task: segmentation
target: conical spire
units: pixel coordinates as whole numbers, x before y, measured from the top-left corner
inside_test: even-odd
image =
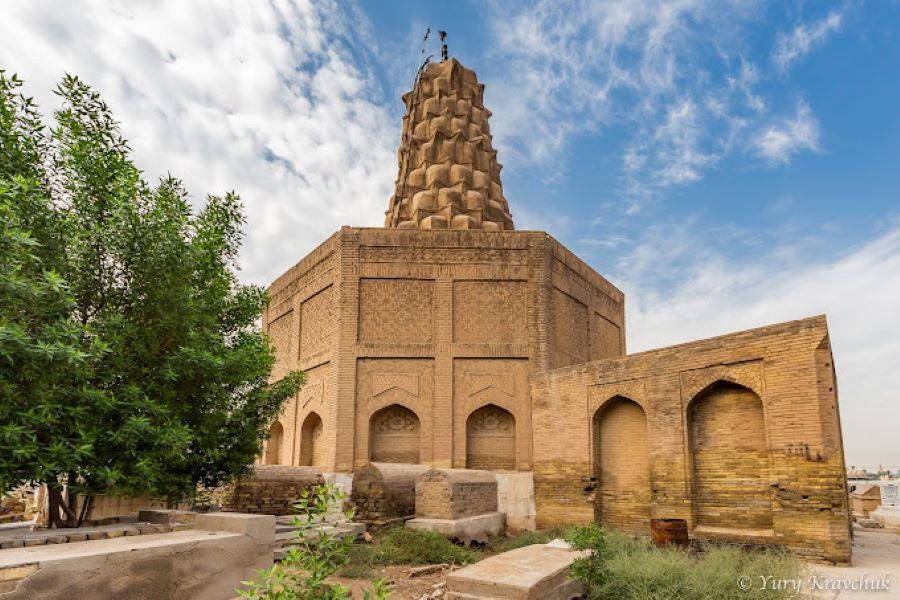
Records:
[[[386,214],[385,227],[394,228],[508,230],[514,229],[507,201],[503,196],[497,152],[493,147],[487,118],[492,114],[483,105],[484,84],[479,84],[475,72],[464,67],[454,58],[429,65],[423,70],[412,91],[402,96],[408,110],[403,120],[402,139],[398,154],[399,170],[395,191]]]

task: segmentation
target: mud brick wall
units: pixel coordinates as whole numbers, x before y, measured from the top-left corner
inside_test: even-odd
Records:
[[[493,474],[487,471],[460,469],[433,469],[421,474],[416,483],[416,516],[420,518],[458,519],[497,511],[497,483]]]
[[[538,525],[591,521],[595,517],[608,526],[647,535],[651,518],[685,518],[695,539],[722,539],[787,546],[812,559],[845,563],[850,557],[849,507],[833,363],[825,317],[813,317],[642,353],[538,373],[531,377],[534,429],[535,492]]]
[[[428,470],[428,466],[416,464],[384,463],[371,463],[354,471],[351,499],[356,512],[356,520],[369,523],[383,522],[392,519],[401,518],[415,515],[416,485],[417,478]]]
[[[545,232],[525,231],[386,229],[344,227],[269,286],[271,301],[263,320],[276,349],[276,377],[298,368],[307,371],[308,383],[287,403],[272,437],[259,461],[270,464],[319,466],[325,472],[349,472],[370,462],[418,463],[441,468],[471,468],[516,471],[532,471],[532,417],[528,375],[536,370],[625,354],[624,295]]]
[[[286,515],[294,513],[293,505],[304,490],[323,484],[325,479],[317,468],[264,465],[256,465],[250,475],[240,478],[231,485],[216,489],[212,493],[212,503],[218,505],[222,511],[275,515]]]

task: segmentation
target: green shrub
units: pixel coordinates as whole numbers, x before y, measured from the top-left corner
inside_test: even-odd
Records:
[[[752,600],[794,598],[797,594],[791,590],[760,589],[761,576],[771,576],[776,580],[797,580],[800,570],[798,561],[788,553],[776,550],[745,550],[732,546],[712,546],[698,556],[676,549],[661,549],[653,547],[648,541],[631,538],[626,535],[605,531],[595,525],[576,528],[570,534],[569,539],[577,548],[594,550],[594,554],[589,558],[577,560],[572,568],[573,574],[584,582],[592,599],[639,600]],[[741,577],[750,577],[750,589],[743,591],[739,585]]]
[[[364,572],[378,566],[405,564],[414,565],[437,564],[469,564],[480,559],[482,555],[478,551],[455,544],[437,532],[415,530],[402,527],[393,527],[383,532],[373,544],[356,544],[350,550],[349,571]],[[350,576],[346,568],[341,571],[346,576]]]
[[[237,590],[241,597],[253,600],[343,600],[352,598],[348,588],[325,581],[348,564],[354,539],[347,537],[339,537],[324,531],[321,526],[331,504],[344,498],[345,494],[331,483],[303,491],[295,507],[300,514],[292,521],[297,528],[297,541],[286,553],[280,562],[267,569],[259,570],[256,581],[243,581],[244,589]],[[364,599],[383,600],[389,596],[386,584],[379,580],[374,583],[374,595],[365,594]],[[352,512],[346,517],[352,520]]]

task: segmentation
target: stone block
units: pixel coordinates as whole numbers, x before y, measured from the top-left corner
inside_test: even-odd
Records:
[[[231,485],[215,490],[212,495],[212,502],[220,506],[223,512],[256,513],[274,515],[292,514],[294,510],[293,505],[304,490],[324,483],[324,478],[320,469],[313,467],[306,467],[279,465],[256,465],[250,474],[240,478]]]
[[[533,472],[528,471],[524,472],[494,472],[498,487],[498,511],[505,514],[507,528],[514,531],[533,531],[536,527],[536,508],[534,494]]]
[[[505,515],[497,512],[483,514],[455,519],[417,518],[407,521],[406,526],[411,529],[437,532],[448,538],[457,540],[467,545],[473,542],[486,543],[492,537],[502,534],[505,530]]]
[[[578,558],[583,557],[585,553],[549,544],[535,544],[496,555],[447,575],[447,600],[570,600],[581,597],[584,593],[583,584],[569,577],[569,566]]]
[[[270,543],[274,540],[276,517],[272,515],[263,515],[219,512],[198,514],[194,522],[196,530],[219,531],[243,534],[260,543]]]
[[[430,519],[458,519],[497,511],[497,482],[493,474],[487,471],[464,469],[431,469],[422,474],[416,482],[416,517]]]
[[[356,511],[356,518],[364,522],[385,522],[389,520],[412,516],[415,514],[416,482],[417,478],[430,468],[425,465],[398,463],[370,463],[354,471],[351,499]]]
[[[122,598],[189,600],[216,600],[235,597],[241,581],[254,578],[257,570],[272,565],[272,536],[265,544],[246,535],[218,531],[195,530],[175,533],[155,534],[6,550],[0,554],[0,592],[5,600],[30,600],[34,598],[45,600],[116,600]]]

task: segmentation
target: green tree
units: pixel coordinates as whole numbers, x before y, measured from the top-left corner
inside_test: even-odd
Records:
[[[182,183],[169,175],[153,188],[144,181],[106,103],[77,77],[66,76],[55,92],[64,100],[51,129],[45,129],[32,103],[20,93],[21,82],[0,72],[0,193],[4,230],[0,282],[0,485],[5,489],[27,481],[49,484],[53,524],[78,525],[77,496],[82,495],[81,518],[92,493],[147,494],[175,501],[191,497],[199,486],[219,486],[244,471],[258,453],[269,422],[304,381],[299,371],[273,383],[269,381],[275,355],[256,322],[268,299],[262,288],[239,284],[234,273],[244,220],[240,200],[234,193],[209,198],[203,208],[193,214]],[[63,483],[69,486],[68,502],[62,495]]]

